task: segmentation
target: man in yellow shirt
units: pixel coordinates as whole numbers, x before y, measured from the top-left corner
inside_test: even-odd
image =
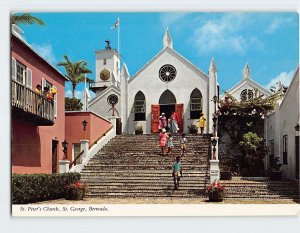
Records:
[[[200,116],[199,123],[200,133],[203,134],[204,129],[206,126],[206,119],[203,113],[201,113]]]

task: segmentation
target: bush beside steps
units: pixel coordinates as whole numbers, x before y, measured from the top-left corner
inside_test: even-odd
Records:
[[[12,174],[12,204],[24,204],[56,199],[65,198],[66,186],[71,184],[80,179],[80,173],[64,173],[62,174]]]

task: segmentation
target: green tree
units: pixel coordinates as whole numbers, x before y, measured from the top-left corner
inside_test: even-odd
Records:
[[[18,25],[21,24],[39,24],[40,26],[44,26],[45,24],[42,20],[36,17],[35,17],[28,13],[21,14],[17,13],[15,13],[11,15],[11,23],[14,24]]]
[[[83,105],[80,100],[81,99],[73,98],[66,97],[65,100],[65,110],[68,111],[81,111],[83,106]]]
[[[72,97],[75,98],[75,93],[76,85],[81,82],[84,82],[85,78],[85,74],[90,73],[92,73],[92,71],[87,68],[87,62],[86,62],[82,60],[74,62],[71,62],[67,55],[62,56],[64,57],[65,61],[60,62],[56,65],[59,66],[63,66],[65,69],[67,73],[67,77],[68,77],[72,84]],[[86,78],[87,82],[92,83],[93,81],[92,79]]]
[[[241,147],[243,153],[242,162],[245,168],[249,169],[249,175],[261,175],[259,170],[263,169],[263,160],[265,156],[266,156],[268,152],[268,148],[266,146],[263,138],[258,136],[257,134],[252,132],[247,132],[249,133],[244,134],[242,141],[239,143]]]

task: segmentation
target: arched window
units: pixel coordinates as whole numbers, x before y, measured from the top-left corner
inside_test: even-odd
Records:
[[[198,119],[200,118],[200,114],[202,111],[202,95],[199,89],[197,89],[197,88],[193,90],[190,96],[190,119]]]
[[[241,101],[248,101],[253,99],[253,91],[249,89],[244,89],[241,93]]]
[[[163,92],[160,97],[159,102],[160,106],[162,104],[176,104],[176,99],[174,95],[170,90],[167,90]]]
[[[146,120],[146,115],[145,106],[146,108],[145,96],[142,91],[138,91],[136,95],[135,94],[133,110],[134,114],[134,120],[137,121],[142,121]]]

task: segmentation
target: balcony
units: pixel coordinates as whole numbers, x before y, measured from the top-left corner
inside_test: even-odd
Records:
[[[52,126],[54,123],[54,113],[53,102],[35,92],[14,80],[11,81],[12,113],[12,117],[17,119],[21,119],[30,123],[37,126]]]

